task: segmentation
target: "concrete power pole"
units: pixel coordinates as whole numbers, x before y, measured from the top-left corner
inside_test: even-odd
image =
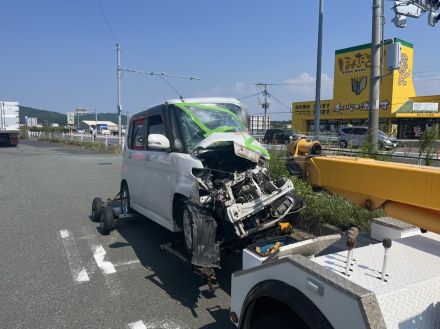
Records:
[[[270,105],[270,104],[268,101],[269,92],[267,90],[267,86],[269,85],[273,85],[275,84],[263,83],[260,82],[255,84],[261,91],[261,93],[264,97],[264,101],[261,103],[261,107],[262,105],[264,115],[263,120],[263,130],[265,130],[269,129],[267,122],[267,111]],[[261,90],[261,88],[262,87],[265,89]]]
[[[321,73],[322,51],[322,36],[323,14],[324,0],[320,0],[319,22],[318,39],[317,59],[316,82],[315,108],[314,127],[314,133],[315,139],[319,139],[320,127],[320,114],[321,80]]]
[[[264,84],[264,89],[263,93],[264,97],[264,101],[262,104],[262,105],[264,112],[264,125],[263,129],[266,130],[270,128],[267,125],[267,111],[270,105],[267,100],[268,95],[267,88],[267,84]]]
[[[122,111],[121,100],[121,81],[122,71],[120,63],[120,48],[119,44],[116,44],[117,58],[117,101],[118,121],[118,141],[120,145],[121,143],[121,128],[122,130],[121,123],[121,115]]]
[[[371,56],[370,92],[369,101],[369,116],[368,120],[369,124],[369,134],[370,152],[377,154],[378,148],[379,111],[380,95],[380,81],[381,77],[380,75],[381,51],[380,53],[381,43],[383,12],[383,0],[373,0],[372,31]]]

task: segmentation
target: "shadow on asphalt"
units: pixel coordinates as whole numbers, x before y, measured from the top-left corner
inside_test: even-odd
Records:
[[[215,298],[216,296],[210,292],[208,287],[201,277],[195,274],[179,259],[166,251],[160,250],[160,245],[180,239],[181,233],[173,233],[168,231],[164,228],[140,215],[136,217],[122,220],[116,223],[115,228],[119,233],[128,243],[123,243],[119,242],[109,245],[110,248],[118,248],[131,246],[135,252],[142,265],[154,273],[144,278],[159,287],[164,291],[172,298],[178,301],[184,306],[190,309],[193,316],[198,317],[198,310],[203,309],[203,305],[198,306],[198,302],[201,295],[206,299]],[[218,289],[225,291],[227,295],[230,295],[231,284],[230,283],[231,274],[235,271],[239,270],[241,266],[241,256],[236,254],[229,254],[222,258],[222,269],[217,269],[216,272],[219,283]],[[201,327],[205,329],[226,328],[234,328],[229,319],[229,304],[206,309],[216,321],[214,323]]]

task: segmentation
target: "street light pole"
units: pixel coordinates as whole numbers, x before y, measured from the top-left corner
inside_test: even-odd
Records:
[[[317,59],[316,82],[315,106],[314,127],[314,133],[315,139],[319,139],[320,127],[320,107],[321,85],[321,73],[322,51],[322,30],[323,20],[324,0],[320,0],[319,19],[318,40]]]
[[[378,139],[379,117],[380,87],[381,55],[380,51],[381,47],[381,38],[382,32],[383,0],[373,0],[372,31],[371,56],[370,92],[369,101],[369,116],[368,120],[369,128],[369,136],[370,152],[377,153],[378,149]]]

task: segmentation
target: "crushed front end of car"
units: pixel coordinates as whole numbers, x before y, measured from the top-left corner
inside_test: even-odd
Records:
[[[275,227],[279,221],[292,221],[298,211],[304,207],[304,203],[300,197],[295,194],[293,183],[287,177],[272,181],[268,167],[269,153],[255,139],[243,132],[226,133],[214,133],[200,143],[193,153],[203,163],[203,168],[194,168],[192,172],[197,181],[189,202],[191,215],[193,222],[193,248],[192,263],[201,266],[218,266],[220,245],[251,237],[257,233]]]

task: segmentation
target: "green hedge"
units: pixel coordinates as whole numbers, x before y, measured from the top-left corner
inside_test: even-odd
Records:
[[[301,228],[310,231],[314,230],[321,224],[326,223],[340,227],[354,225],[358,227],[362,230],[369,231],[371,219],[384,216],[383,211],[377,210],[371,212],[352,203],[334,194],[324,191],[313,191],[312,187],[303,180],[293,176],[290,176],[285,166],[285,154],[282,152],[271,152],[271,159],[269,165],[272,178],[276,179],[283,176],[289,177],[293,182],[295,187],[295,191],[303,198],[306,203],[306,208],[301,211],[299,215]]]

